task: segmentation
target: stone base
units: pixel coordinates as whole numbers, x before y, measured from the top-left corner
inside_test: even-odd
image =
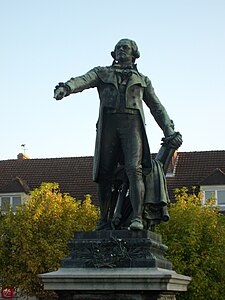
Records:
[[[161,243],[161,236],[149,231],[110,230],[108,231],[80,232],[75,232],[75,238],[69,242],[70,256],[64,259],[61,264],[61,268],[58,271],[39,275],[43,281],[45,290],[52,290],[56,292],[59,300],[165,300],[176,300],[175,296],[176,292],[186,291],[191,278],[172,272],[172,265],[165,257],[167,247]]]
[[[93,294],[84,294],[78,293],[80,294],[75,294],[70,292],[66,293],[64,292],[60,293],[60,291],[57,295],[59,300],[176,300],[176,298],[174,294],[162,293],[155,293],[147,294],[143,293],[142,295],[138,294],[131,294],[133,295],[123,294],[108,293],[103,293],[99,294],[98,291],[96,294],[92,293]]]
[[[75,232],[75,236],[73,240],[69,242],[70,256],[63,260],[60,267],[68,268],[119,268],[117,267],[124,268],[150,267],[152,268],[157,267],[165,269],[172,269],[172,264],[166,259],[165,254],[167,250],[166,246],[162,244],[161,236],[148,230],[140,231],[118,230],[110,230],[106,231],[80,232]]]
[[[157,268],[121,268],[111,269],[61,268],[57,271],[40,275],[44,283],[45,290],[54,290],[58,295],[60,300],[132,300],[175,300],[175,292],[186,291],[191,278],[189,277],[178,274],[174,271]]]

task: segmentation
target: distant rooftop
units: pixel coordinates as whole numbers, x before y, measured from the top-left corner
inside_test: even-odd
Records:
[[[0,193],[12,192],[17,190],[18,192],[22,190],[26,192],[40,186],[41,182],[58,182],[62,192],[67,193],[79,200],[83,200],[86,194],[92,194],[92,199],[94,204],[98,204],[97,195],[97,185],[92,180],[93,156],[87,156],[85,157],[76,157],[54,158],[38,159],[20,158],[0,161]],[[175,165],[175,173],[170,170],[170,173],[174,175],[167,177],[168,190],[172,201],[173,197],[173,190],[184,186],[189,187],[207,184],[207,185],[214,184],[216,180],[225,185],[225,150],[219,151],[207,151],[185,152],[178,152]]]

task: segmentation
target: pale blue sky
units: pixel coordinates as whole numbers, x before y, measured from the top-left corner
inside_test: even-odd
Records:
[[[26,143],[26,153],[32,158],[61,157],[94,155],[95,125],[97,120],[99,103],[97,92],[94,88],[66,98],[58,102],[53,99],[53,87],[60,81],[65,81],[72,77],[84,74],[92,67],[110,65],[112,61],[110,54],[118,40],[125,37],[131,38],[137,42],[141,55],[137,62],[139,70],[150,78],[158,96],[176,125],[176,129],[182,133],[184,141],[180,151],[225,150],[224,128],[225,102],[225,0],[116,0],[112,1],[102,0],[83,1],[75,0],[0,0],[0,35],[1,39],[0,56],[1,107],[0,160],[16,158],[17,154],[22,151],[21,144]],[[149,141],[152,153],[159,150],[162,133],[146,108],[145,114]]]

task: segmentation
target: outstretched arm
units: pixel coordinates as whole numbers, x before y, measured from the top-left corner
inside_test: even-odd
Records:
[[[84,75],[73,78],[64,83],[60,83],[55,87],[54,92],[54,97],[56,100],[60,100],[69,95],[73,93],[81,92],[86,89],[91,88],[98,86],[99,80],[100,80],[97,73],[100,67],[96,67],[85,74]]]

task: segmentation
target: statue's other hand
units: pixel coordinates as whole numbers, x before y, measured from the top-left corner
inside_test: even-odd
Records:
[[[183,143],[182,136],[179,132],[176,132],[174,137],[172,139],[170,143],[171,143],[171,147],[176,148],[174,149],[178,149],[182,144]]]
[[[182,139],[182,135],[178,132],[173,132],[175,133],[167,137],[162,139],[163,143],[163,145],[167,145],[172,148],[177,149],[181,146],[183,141]]]
[[[56,86],[54,90],[54,97],[56,100],[60,100],[65,97],[66,93],[67,93],[64,87],[60,86]]]

